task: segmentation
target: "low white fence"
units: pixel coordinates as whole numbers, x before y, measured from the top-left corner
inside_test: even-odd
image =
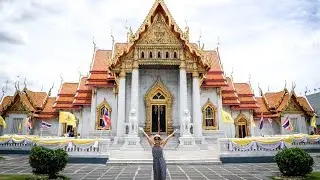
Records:
[[[60,137],[42,137],[40,138],[36,136],[32,136],[12,135],[10,136],[6,135],[4,136],[0,136],[0,150],[5,150],[16,151],[20,150],[25,151],[31,150],[31,148],[35,145],[41,146],[50,149],[64,149],[69,155],[74,156],[83,156],[108,155],[108,152],[110,144],[110,139],[79,139]]]
[[[320,149],[320,135],[292,135],[290,136],[285,136],[265,137],[261,137],[239,138],[224,138],[218,139],[219,146],[220,150],[220,155],[225,157],[230,156],[268,156],[276,154],[276,152],[282,149],[292,147],[298,147],[302,149]]]

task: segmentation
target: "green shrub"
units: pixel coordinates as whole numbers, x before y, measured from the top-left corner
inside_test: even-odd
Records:
[[[307,174],[311,173],[313,169],[314,161],[312,157],[306,152],[303,150],[299,148],[289,148],[281,151],[276,154],[275,159],[281,173],[285,176],[304,176]]]
[[[34,146],[31,151],[30,154],[29,159],[29,163],[32,168],[34,173],[37,174],[42,174],[49,175],[49,178],[56,178],[59,172],[63,170],[66,166],[68,159],[68,155],[65,151],[60,149],[56,150],[52,150],[48,149],[38,146]]]

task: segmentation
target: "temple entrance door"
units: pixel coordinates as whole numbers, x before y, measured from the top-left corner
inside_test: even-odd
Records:
[[[246,119],[244,115],[239,115],[239,117],[235,120],[235,124],[236,136],[238,138],[245,138],[246,136],[250,136],[249,128],[247,119]]]
[[[170,134],[174,131],[173,130],[172,113],[173,97],[169,91],[163,84],[160,80],[159,78],[155,83],[148,91],[145,95],[145,100],[146,110],[145,108],[146,116],[146,121],[145,132],[149,134],[159,133],[167,135]]]
[[[165,134],[166,132],[166,105],[152,105],[152,133]]]
[[[238,128],[239,134],[239,136],[237,137],[241,138],[245,138],[247,133],[246,132],[246,125],[243,124],[238,126],[239,130]]]

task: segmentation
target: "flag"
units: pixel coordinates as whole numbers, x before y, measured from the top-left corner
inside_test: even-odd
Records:
[[[22,129],[22,126],[21,121],[18,126],[18,133],[21,133]]]
[[[222,112],[222,118],[223,122],[228,123],[234,123],[234,122],[231,115],[225,111],[223,109]]]
[[[291,129],[290,120],[289,116],[288,115],[282,125],[283,128],[289,131],[293,130]]]
[[[26,123],[28,133],[32,128],[31,119],[30,117],[29,117],[30,118],[26,118]]]
[[[272,121],[274,121],[270,118],[268,118],[269,123],[272,124]]]
[[[111,120],[109,116],[108,110],[106,109],[104,109],[103,122],[102,127],[105,129],[109,129],[111,125]]]
[[[0,116],[0,126],[3,126],[3,128],[6,128],[6,123],[4,119],[3,120],[2,116]]]
[[[76,127],[76,119],[75,115],[71,114],[73,113],[68,112],[64,112],[60,111],[59,116],[59,123],[66,123],[68,125],[72,125],[70,126]]]
[[[259,124],[259,129],[261,130],[263,127],[263,119],[264,121],[263,117],[263,113],[261,113],[261,116]]]
[[[252,127],[256,127],[253,117],[252,115],[251,117],[251,125]]]
[[[51,126],[51,124],[47,122],[43,121],[42,122],[42,126],[40,127],[45,128],[50,128]]]
[[[316,116],[315,113],[311,120],[311,126],[315,128],[316,128]]]

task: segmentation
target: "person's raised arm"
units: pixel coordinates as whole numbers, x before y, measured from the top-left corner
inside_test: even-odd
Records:
[[[162,141],[161,146],[164,147],[167,143],[170,138],[178,131],[176,129],[173,133],[168,136]]]
[[[142,129],[144,128],[139,127],[139,128],[144,134],[147,138],[148,141],[151,146],[155,145],[154,144],[154,143],[153,139],[148,136],[148,134],[146,134],[146,132]]]

